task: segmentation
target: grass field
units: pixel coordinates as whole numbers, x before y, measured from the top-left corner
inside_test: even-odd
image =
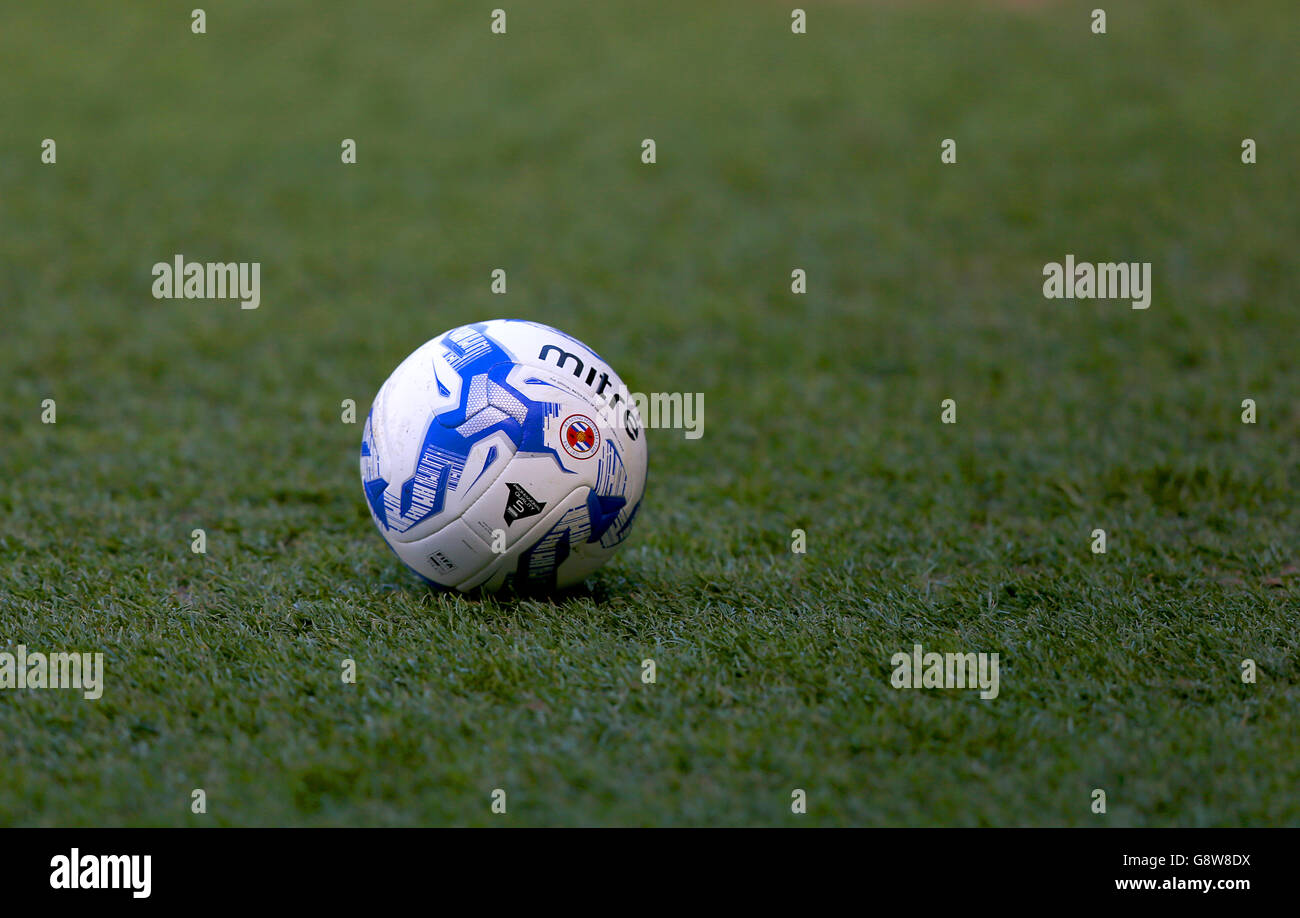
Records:
[[[73,691],[0,690],[0,825],[597,825],[1300,825],[1300,505],[1298,122],[1297,12],[1292,2],[1111,4],[1107,35],[1091,34],[1088,3],[808,3],[808,35],[791,34],[789,3],[352,4],[278,1],[208,5],[206,35],[190,33],[190,4],[7,4],[0,16],[0,649],[103,651],[106,687],[98,702]],[[536,319],[585,339],[637,390],[705,393],[704,437],[650,430],[650,487],[630,542],[584,589],[549,600],[437,596],[399,565],[370,523],[356,471],[361,425],[340,422],[342,399],[365,408],[390,370],[422,341],[455,325],[500,315]],[[262,306],[152,298],[150,267],[173,257],[262,263]],[[1042,268],[1065,257],[1153,263],[1153,303],[1044,299]],[[1000,653],[1001,694],[892,688],[890,657],[918,643],[928,650]],[[492,6],[508,9],[508,34],[490,34]],[[509,294],[489,292],[495,267],[508,269]],[[508,815],[490,813],[492,789],[507,790]],[[342,659],[358,662],[358,684],[340,684]],[[808,814],[791,814],[792,789],[808,791]],[[957,140],[957,164],[940,164],[942,139]],[[344,137],[357,140],[357,164],[339,162]],[[808,271],[808,293],[790,292],[792,269]],[[1258,164],[1241,163],[1244,137],[1258,141]],[[807,530],[807,554],[790,552],[792,529]],[[658,163],[640,162],[642,139],[656,139]],[[945,398],[957,400],[957,424],[939,422]],[[207,791],[207,814],[191,813],[192,789]],[[40,162],[42,139],[57,141],[57,163]],[[1244,398],[1258,403],[1258,424],[1241,423]],[[58,423],[42,424],[42,400],[55,399]],[[193,529],[206,529],[207,554],[191,552]],[[1090,550],[1093,529],[1107,530],[1106,554]],[[657,683],[641,683],[644,658],[656,660]],[[1242,683],[1242,660],[1257,662],[1258,682]]]

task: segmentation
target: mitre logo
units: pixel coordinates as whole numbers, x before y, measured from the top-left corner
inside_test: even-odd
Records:
[[[540,503],[519,484],[506,482],[509,489],[509,496],[504,513],[504,519],[507,526],[519,519],[537,515],[545,507],[545,503]]]

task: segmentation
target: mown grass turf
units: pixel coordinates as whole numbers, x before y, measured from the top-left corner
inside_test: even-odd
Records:
[[[1087,5],[808,4],[809,34],[791,35],[788,8],[771,2],[510,5],[507,36],[489,34],[489,4],[276,2],[209,5],[207,35],[189,33],[189,5],[12,4],[0,12],[0,430],[0,649],[104,651],[107,687],[97,703],[66,692],[0,690],[0,824],[923,824],[1229,825],[1300,823],[1297,507],[1297,225],[1295,11],[1289,2],[1112,4],[1107,36],[1090,34]],[[343,398],[365,407],[389,371],[425,338],[467,321],[504,315],[543,320],[588,341],[638,390],[705,393],[705,436],[650,431],[651,485],[631,542],[584,590],[549,601],[433,596],[399,566],[369,523],[356,471],[360,427],[339,422]],[[150,267],[174,256],[262,263],[262,306],[152,299]],[[1042,265],[1065,257],[1153,262],[1153,305],[1042,298]],[[1001,695],[892,689],[891,655],[912,648],[1000,653]],[[509,294],[488,292],[494,267],[509,270]],[[957,139],[959,163],[939,164],[941,139]],[[359,164],[339,163],[342,138],[357,139]],[[790,814],[791,789],[808,790],[808,815]],[[809,271],[809,293],[789,293],[793,267]],[[508,791],[509,815],[489,813],[492,789]],[[1242,138],[1258,140],[1258,165],[1240,163]],[[1241,424],[1241,399],[1257,400],[1259,424]],[[791,529],[807,529],[807,555],[790,553]],[[358,685],[340,684],[342,659],[357,660]],[[958,424],[940,424],[942,399],[957,399]],[[57,140],[57,165],[38,162],[43,138]],[[658,141],[658,164],[639,163],[644,137]],[[190,813],[191,789],[207,790],[208,814]],[[193,528],[208,532],[207,555],[189,551]],[[1089,551],[1094,527],[1108,531],[1107,554]],[[57,425],[39,422],[44,398],[57,400]],[[1108,791],[1108,813],[1090,811],[1092,789]],[[641,684],[642,659],[657,661],[657,684]],[[1239,679],[1244,658],[1260,666],[1256,685]]]

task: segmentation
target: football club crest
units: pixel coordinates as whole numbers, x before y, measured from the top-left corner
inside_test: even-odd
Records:
[[[596,455],[600,439],[600,435],[595,423],[590,418],[576,413],[565,419],[560,429],[561,445],[570,456],[577,459],[587,459]]]

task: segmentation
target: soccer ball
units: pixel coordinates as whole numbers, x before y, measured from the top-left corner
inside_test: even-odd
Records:
[[[628,535],[642,499],[647,475],[647,447],[636,403],[610,366],[585,344],[553,328],[529,321],[501,319],[454,328],[422,345],[396,368],[375,397],[363,433],[359,465],[366,502],[383,538],[406,565],[437,587],[494,591],[510,580],[520,590],[560,588],[580,582],[608,560]]]

